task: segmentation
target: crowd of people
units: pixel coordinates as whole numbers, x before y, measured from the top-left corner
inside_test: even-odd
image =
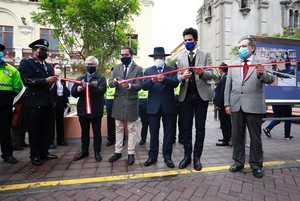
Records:
[[[101,129],[104,105],[106,105],[108,132],[106,146],[115,145],[114,154],[107,161],[112,163],[122,158],[125,132],[128,136],[128,152],[127,165],[135,164],[135,148],[138,138],[141,146],[145,144],[147,139],[148,129],[150,134],[150,149],[144,167],[156,164],[159,151],[160,127],[162,121],[163,135],[162,150],[164,161],[169,168],[175,167],[172,157],[172,146],[176,139],[176,131],[179,130],[178,137],[178,142],[183,144],[184,149],[183,158],[179,164],[179,170],[188,167],[193,161],[193,167],[197,172],[202,169],[201,157],[204,145],[206,130],[205,126],[209,102],[213,96],[210,83],[213,75],[211,54],[198,48],[198,31],[193,28],[188,28],[183,31],[183,38],[185,49],[177,59],[176,68],[166,64],[166,57],[170,55],[165,53],[164,47],[155,47],[153,53],[149,55],[153,60],[154,65],[145,70],[133,60],[133,50],[129,47],[123,47],[120,51],[120,64],[113,66],[109,80],[99,73],[99,60],[93,56],[88,56],[85,61],[86,67],[86,73],[77,78],[71,90],[71,96],[78,98],[77,111],[81,128],[81,151],[74,157],[73,161],[77,161],[89,156],[90,133],[90,126],[92,124],[94,157],[97,162],[101,161],[102,138]],[[54,141],[55,127],[57,135],[57,145],[67,146],[64,136],[63,112],[72,106],[68,103],[69,91],[66,87],[66,83],[60,78],[61,68],[59,64],[49,65],[46,61],[49,44],[46,39],[39,39],[28,45],[32,50],[32,57],[22,60],[18,70],[3,61],[2,57],[5,46],[0,44],[0,118],[2,159],[8,163],[16,163],[17,159],[13,155],[13,149],[28,145],[24,142],[25,126],[29,135],[30,157],[32,165],[40,166],[48,159],[55,159],[59,157],[49,152],[49,148],[55,148]],[[236,64],[244,66],[240,68],[228,68],[226,63],[220,64],[219,72],[220,78],[213,101],[219,116],[223,138],[216,143],[217,146],[228,146],[232,143],[234,164],[230,168],[230,172],[237,172],[244,168],[245,160],[245,136],[247,127],[251,139],[249,163],[255,177],[259,178],[263,177],[263,155],[261,135],[262,119],[266,109],[264,97],[264,84],[271,84],[275,78],[268,66],[261,66],[268,61],[255,56],[256,44],[252,38],[244,37],[239,42],[238,54],[240,58]],[[23,118],[22,122],[18,117],[18,126],[13,125],[13,105]],[[140,116],[142,124],[140,137],[137,136],[137,121]],[[15,96],[21,92],[22,88],[27,90],[23,90],[17,103],[12,103]],[[20,128],[17,135],[12,135],[11,130],[15,127]],[[264,129],[265,133],[270,135],[271,125]],[[150,79],[142,79],[143,76],[150,76]],[[291,137],[286,129],[287,136]],[[195,129],[192,128],[195,121]]]

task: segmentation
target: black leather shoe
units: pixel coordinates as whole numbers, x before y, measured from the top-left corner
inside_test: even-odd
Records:
[[[237,172],[244,168],[244,165],[239,165],[233,164],[229,169],[229,171],[235,173],[233,172]]]
[[[67,146],[68,144],[67,143],[63,141],[64,142],[58,143],[56,144],[62,146]]]
[[[216,146],[229,146],[229,143],[227,142],[221,141],[223,142],[220,142],[216,143]]]
[[[253,169],[253,175],[257,178],[262,178],[263,176],[263,171],[260,169]]]
[[[271,134],[269,129],[267,127],[263,129],[263,130],[265,134],[268,138],[271,138]]]
[[[194,159],[194,169],[198,171],[202,170],[202,165],[200,161],[200,157],[199,159],[197,158],[198,159]]]
[[[57,159],[58,157],[59,156],[49,153],[44,157],[47,159]]]
[[[139,145],[143,145],[147,142],[145,140],[141,140],[139,143]]]
[[[43,164],[43,163],[40,158],[34,158],[31,160],[32,164],[32,165],[37,166],[39,166]]]
[[[173,162],[170,158],[169,160],[164,160],[165,164],[166,163],[169,168],[174,168],[175,167]]]
[[[94,155],[96,161],[98,162],[102,161],[102,155],[101,157],[100,153],[95,153],[95,157]]]
[[[184,158],[180,163],[179,165],[179,169],[183,169],[186,168],[190,163],[191,165],[191,158],[185,157]]]
[[[223,139],[218,139],[219,142],[223,142],[225,140]]]
[[[13,156],[11,156],[13,155],[9,156],[5,158],[4,157],[4,162],[7,163],[8,163],[12,164],[17,163],[17,159]]]
[[[57,147],[53,144],[49,146],[49,149],[56,149]]]
[[[134,164],[135,161],[134,154],[129,154],[128,157],[128,165],[130,165]]]
[[[156,163],[157,161],[157,159],[148,158],[147,161],[144,162],[144,166],[149,166]]]
[[[87,157],[89,156],[89,153],[84,152],[80,152],[78,155],[73,158],[73,161],[77,161]]]
[[[122,157],[122,154],[120,153],[115,153],[111,158],[110,157],[108,161],[111,163],[112,163],[116,161]]]
[[[107,141],[106,146],[110,146],[116,144],[113,142]]]

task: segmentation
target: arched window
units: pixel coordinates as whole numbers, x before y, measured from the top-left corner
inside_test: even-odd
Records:
[[[241,0],[241,8],[244,8],[248,7],[248,0]]]
[[[299,15],[299,11],[297,9],[294,14],[294,28],[297,28],[298,26]]]
[[[210,5],[208,8],[208,16],[212,16],[212,9]]]
[[[294,14],[292,10],[289,10],[289,27],[292,28],[293,26],[293,16]]]

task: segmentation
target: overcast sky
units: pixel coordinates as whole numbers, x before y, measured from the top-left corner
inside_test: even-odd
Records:
[[[153,13],[153,47],[164,46],[166,53],[170,53],[175,48],[183,41],[182,33],[185,28],[191,27],[196,28],[196,18],[198,9],[202,6],[204,0],[154,0]]]

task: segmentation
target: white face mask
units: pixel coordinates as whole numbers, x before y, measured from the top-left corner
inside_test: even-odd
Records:
[[[158,68],[162,68],[164,65],[164,61],[160,59],[156,59],[155,62],[155,66]]]
[[[60,75],[61,73],[61,69],[54,69],[55,75]]]

